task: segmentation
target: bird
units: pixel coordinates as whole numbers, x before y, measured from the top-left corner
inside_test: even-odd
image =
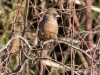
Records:
[[[49,8],[45,14],[42,20],[39,25],[39,34],[38,32],[40,40],[46,41],[47,40],[52,39],[56,39],[57,38],[58,30],[58,25],[57,20],[59,16],[60,18],[60,16],[56,10],[55,8]]]
[[[39,34],[38,32],[39,38],[40,40],[45,41],[51,39],[57,39],[58,29],[58,27],[57,18],[60,17],[55,8],[49,8],[44,15],[42,20],[39,25]],[[44,47],[44,49],[42,50],[40,55],[42,58],[47,57],[48,51],[48,46],[46,45],[48,45],[47,43]],[[40,63],[40,74],[43,75],[43,71],[41,70],[45,70],[45,67],[42,65],[44,65],[43,61],[45,60],[41,60]]]

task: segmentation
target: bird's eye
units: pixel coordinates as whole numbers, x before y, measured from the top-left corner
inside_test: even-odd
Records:
[[[57,14],[53,14],[53,15],[55,18]]]

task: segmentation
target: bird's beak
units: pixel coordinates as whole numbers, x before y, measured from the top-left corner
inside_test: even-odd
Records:
[[[57,18],[61,16],[60,15],[56,15]]]

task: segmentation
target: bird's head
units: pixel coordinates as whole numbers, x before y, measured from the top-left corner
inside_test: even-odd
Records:
[[[60,16],[57,12],[55,8],[49,8],[46,13],[46,17],[47,15],[48,17],[56,19],[60,17]]]

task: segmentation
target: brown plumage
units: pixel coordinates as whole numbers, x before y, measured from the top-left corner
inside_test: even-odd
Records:
[[[43,19],[40,23],[39,28],[39,37],[40,39],[46,41],[44,40],[52,39],[56,39],[57,37],[58,32],[58,28],[57,17],[59,17],[58,13],[57,12],[54,8],[49,8],[45,15],[44,15]]]

